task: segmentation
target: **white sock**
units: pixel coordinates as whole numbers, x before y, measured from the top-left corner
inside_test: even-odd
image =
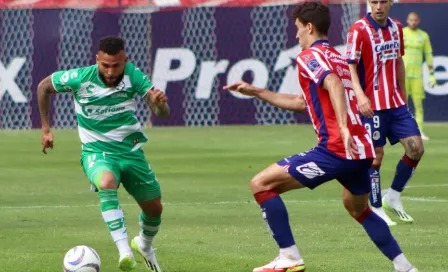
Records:
[[[154,236],[147,236],[140,232],[139,241],[140,239],[140,246],[143,252],[149,252],[151,248],[153,239],[154,239]]]
[[[296,245],[295,245],[285,248],[280,248],[280,255],[292,260],[303,261],[303,260],[300,254]]]
[[[128,235],[125,222],[123,211],[120,209],[114,209],[103,212],[102,213],[103,218],[107,225],[113,240],[116,244],[121,257],[124,253],[132,254],[132,251],[129,245],[128,239]]]
[[[402,272],[406,272],[410,271],[413,267],[411,263],[407,260],[403,253],[402,253],[396,257],[393,261],[394,267],[396,271]]]
[[[386,196],[387,199],[391,202],[399,201],[400,200],[401,192],[399,192],[391,188],[390,188],[387,193]]]
[[[126,254],[127,255],[132,255],[132,251],[130,247],[128,242],[128,238],[126,238],[116,241],[115,242],[117,247],[119,251],[119,255],[122,256]]]

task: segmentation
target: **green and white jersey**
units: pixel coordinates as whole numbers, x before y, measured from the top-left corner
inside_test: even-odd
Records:
[[[115,87],[107,87],[99,77],[97,65],[86,67],[75,68],[67,71],[58,71],[52,74],[51,78],[54,88],[58,92],[73,93],[78,126],[79,136],[82,143],[82,150],[90,152],[121,153],[125,153],[139,149],[148,140],[144,133],[138,120],[135,116],[136,108],[135,96],[139,95],[144,96],[149,89],[153,88],[153,85],[146,75],[133,64],[128,62],[125,67],[123,80]]]

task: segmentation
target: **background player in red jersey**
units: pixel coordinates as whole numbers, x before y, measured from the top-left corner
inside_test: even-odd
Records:
[[[415,120],[410,113],[406,104],[405,68],[402,58],[404,54],[403,29],[399,22],[388,17],[389,10],[393,4],[393,0],[368,0],[372,11],[352,26],[348,34],[347,56],[352,78],[353,85],[366,128],[370,131],[374,142],[376,157],[370,170],[371,183],[372,187],[370,201],[374,211],[379,215],[390,225],[397,225],[385,213],[382,207],[394,212],[402,221],[413,222],[413,218],[404,211],[400,198],[401,193],[412,176],[424,152],[421,133]],[[383,199],[381,198],[380,175],[380,168],[384,154],[384,147],[387,138],[392,146],[400,141],[405,149],[405,153],[396,168],[396,172],[391,187]]]
[[[287,191],[306,187],[313,189],[330,180],[337,179],[343,186],[343,203],[349,214],[359,222],[376,245],[393,263],[396,271],[405,272],[417,271],[404,256],[385,222],[368,208],[368,197],[370,190],[369,170],[374,154],[371,138],[361,122],[355,100],[355,94],[351,86],[350,75],[345,59],[333,48],[328,45],[327,36],[331,20],[328,7],[318,2],[306,2],[297,6],[293,12],[293,18],[297,27],[297,38],[303,50],[297,58],[299,69],[299,79],[303,92],[303,96],[281,94],[255,87],[241,81],[223,88],[256,97],[281,108],[297,112],[301,112],[307,109],[319,139],[318,146],[306,152],[290,156],[273,164],[260,172],[251,181],[251,188],[255,198],[260,206],[269,230],[280,248],[279,256],[266,265],[255,268],[253,272],[297,272],[305,270],[304,261],[297,248],[290,227],[287,210],[279,194]]]

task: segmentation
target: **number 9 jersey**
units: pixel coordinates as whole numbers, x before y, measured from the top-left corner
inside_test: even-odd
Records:
[[[374,158],[375,156],[373,144],[370,135],[363,125],[361,121],[354,91],[352,87],[351,76],[348,66],[344,57],[334,48],[330,46],[327,40],[318,40],[312,44],[312,46],[302,51],[296,59],[298,64],[299,82],[303,90],[302,95],[307,105],[307,109],[314,129],[318,136],[318,145],[330,151],[343,158],[356,160]],[[339,128],[334,109],[328,91],[322,87],[325,77],[333,72],[341,81],[344,87],[347,107],[347,125],[354,142],[358,147],[359,154],[352,157],[346,152],[344,144],[340,135]]]

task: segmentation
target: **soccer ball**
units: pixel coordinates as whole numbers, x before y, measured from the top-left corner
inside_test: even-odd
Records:
[[[67,252],[64,257],[63,264],[63,272],[99,272],[101,263],[100,258],[97,252],[92,248],[88,246],[83,245],[79,245],[74,247]]]

